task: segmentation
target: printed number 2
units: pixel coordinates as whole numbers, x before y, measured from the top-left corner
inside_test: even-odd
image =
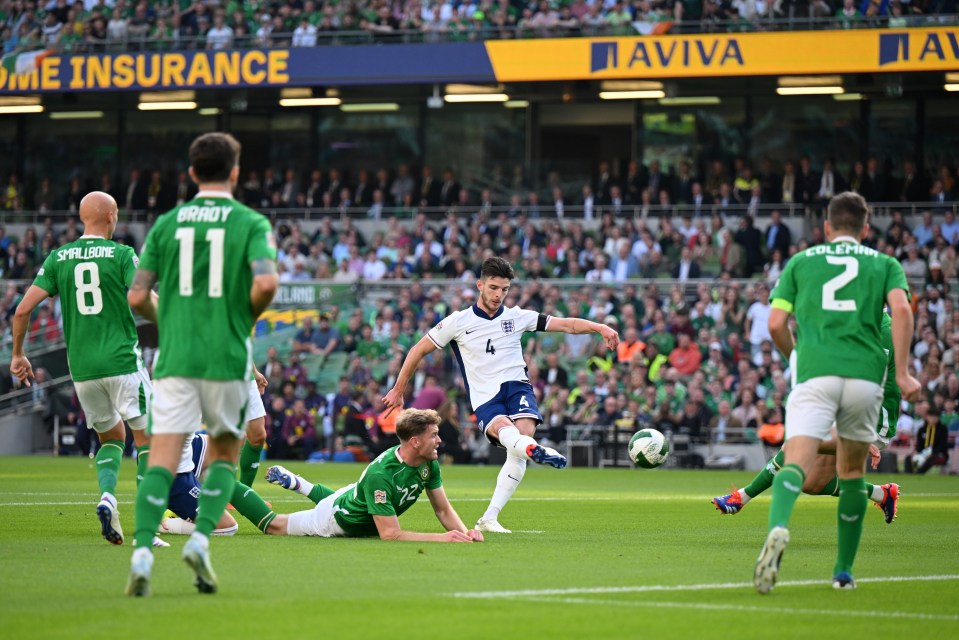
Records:
[[[210,298],[222,298],[223,290],[225,228],[210,228],[206,234],[206,241],[210,244],[209,261],[208,294]],[[179,294],[184,297],[193,295],[193,277],[195,229],[188,227],[177,228],[175,235],[180,244],[179,259]]]
[[[74,280],[77,290],[76,301],[78,309],[81,315],[97,315],[103,310],[103,298],[100,283],[98,264],[93,262],[78,263],[74,271]]]
[[[830,264],[844,267],[844,271],[824,284],[822,294],[822,306],[824,310],[844,312],[855,312],[857,308],[856,300],[836,300],[836,292],[858,277],[859,263],[854,257],[843,257],[827,256],[826,261]]]
[[[489,338],[486,347],[486,353],[488,353],[492,355],[495,355],[495,349],[492,344],[492,340],[490,339]]]

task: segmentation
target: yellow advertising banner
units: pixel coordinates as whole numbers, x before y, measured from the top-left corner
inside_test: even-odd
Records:
[[[622,79],[888,72],[943,71],[959,69],[959,28],[924,28],[900,30],[840,30],[832,31],[682,35],[642,37],[580,38],[487,42],[486,46],[497,81],[503,82],[596,79]]]

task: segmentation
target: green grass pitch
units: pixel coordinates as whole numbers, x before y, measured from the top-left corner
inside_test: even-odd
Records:
[[[709,499],[749,480],[748,473],[532,468],[500,521],[519,532],[509,536],[488,535],[484,544],[386,543],[369,539],[271,538],[242,519],[237,536],[213,540],[213,560],[222,590],[214,596],[197,594],[179,553],[186,537],[167,536],[173,547],[156,550],[152,598],[132,599],[124,596],[133,529],[134,463],[124,460],[119,497],[126,544],[118,549],[98,536],[96,474],[88,458],[4,458],[0,479],[0,627],[4,638],[173,639],[183,637],[250,638],[764,638],[861,638],[954,637],[959,618],[959,479],[940,476],[888,478],[903,484],[899,518],[889,526],[871,505],[855,573],[860,587],[854,592],[834,592],[829,584],[835,549],[835,498],[803,496],[797,506],[778,586],[769,596],[757,596],[750,584],[753,565],[764,538],[769,498],[758,498],[736,516],[720,516]],[[469,525],[483,512],[495,482],[497,468],[445,467],[444,483],[456,509]],[[312,480],[337,488],[358,478],[361,465],[294,465],[290,467]],[[304,497],[270,486],[260,477],[254,485],[278,512],[290,512],[311,506]],[[427,531],[441,530],[425,497],[400,520],[405,528]]]

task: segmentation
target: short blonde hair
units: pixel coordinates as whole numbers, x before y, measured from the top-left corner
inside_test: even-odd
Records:
[[[433,410],[423,410],[410,408],[403,411],[397,420],[396,427],[396,433],[400,440],[404,442],[409,440],[413,437],[418,436],[425,432],[430,426],[439,425],[441,421],[439,414]]]

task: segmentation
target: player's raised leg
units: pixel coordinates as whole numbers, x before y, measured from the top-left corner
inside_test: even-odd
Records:
[[[713,498],[712,502],[722,514],[735,515],[752,499],[769,489],[772,485],[776,474],[782,467],[784,459],[784,453],[782,448],[774,457],[770,459],[759,473],[744,487],[740,489],[735,489],[729,494]]]

